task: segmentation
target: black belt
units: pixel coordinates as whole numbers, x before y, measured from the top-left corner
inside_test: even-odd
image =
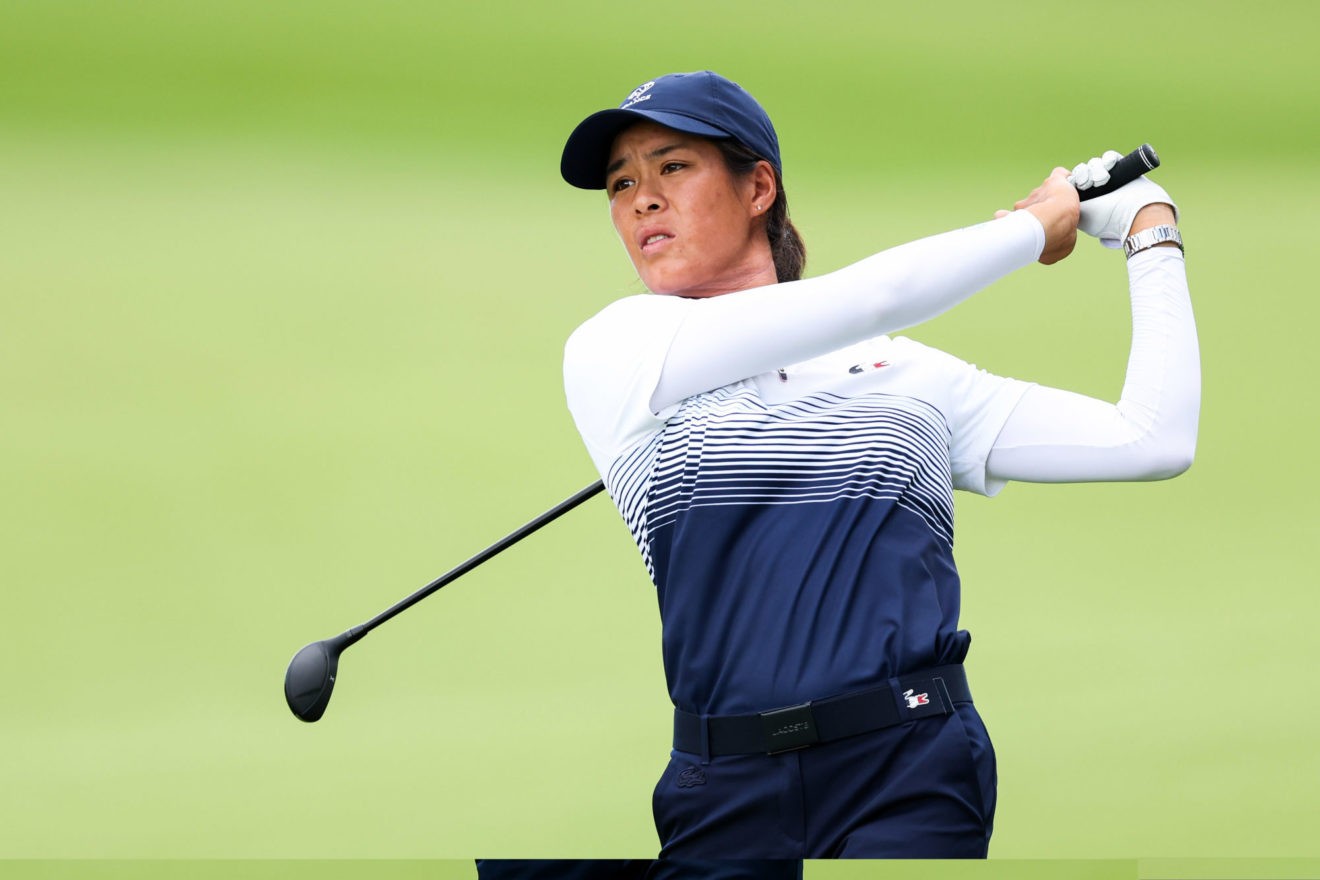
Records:
[[[962,664],[930,668],[902,676],[882,686],[756,714],[704,717],[676,709],[674,719],[674,748],[679,751],[712,756],[783,752],[870,732],[921,718],[952,713],[954,704],[973,702]]]

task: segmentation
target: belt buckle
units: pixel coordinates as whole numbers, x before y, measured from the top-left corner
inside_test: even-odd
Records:
[[[762,722],[767,754],[772,755],[804,748],[819,742],[819,735],[810,701],[802,704],[759,713]]]

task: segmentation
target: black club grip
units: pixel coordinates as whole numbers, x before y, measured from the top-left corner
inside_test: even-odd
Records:
[[[1106,184],[1079,190],[1079,200],[1084,201],[1107,194],[1123,186],[1159,166],[1160,162],[1159,156],[1150,144],[1144,144],[1117,161],[1110,171],[1110,179]]]

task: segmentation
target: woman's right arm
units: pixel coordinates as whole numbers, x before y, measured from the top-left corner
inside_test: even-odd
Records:
[[[899,245],[827,275],[726,294],[708,299],[684,301],[684,319],[673,337],[649,405],[655,413],[692,395],[811,358],[863,340],[902,329],[935,317],[999,278],[1036,260],[1045,241],[1040,223],[1023,213]]]
[[[619,453],[653,433],[685,398],[931,319],[1001,277],[1036,260],[1053,262],[1071,251],[1077,218],[1077,192],[1056,172],[1019,212],[991,221],[897,246],[825,276],[700,299],[645,295],[618,300],[578,328],[566,343],[564,363],[565,392],[570,411],[597,467],[605,474]]]
[[[1039,259],[1042,263],[1052,263],[1069,254],[1075,241],[1078,206],[1076,190],[1067,181],[1067,169],[1058,168],[1034,193],[1016,205],[1020,210],[991,221],[903,244],[824,276],[732,293],[708,299],[684,301],[685,313],[671,341],[658,380],[649,400],[655,414],[694,394],[815,357],[861,341],[897,331],[936,317],[996,280]]]

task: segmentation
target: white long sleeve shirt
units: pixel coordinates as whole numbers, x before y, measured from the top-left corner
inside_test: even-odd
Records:
[[[1117,405],[990,374],[943,352],[888,334],[935,316],[995,280],[1038,259],[1045,240],[1040,224],[1026,211],[900,246],[828,275],[703,299],[645,295],[618,300],[576,330],[565,348],[565,384],[570,410],[607,488],[631,530],[660,593],[666,671],[675,705],[697,714],[760,711],[865,686],[917,668],[962,660],[969,638],[957,628],[960,584],[952,558],[954,487],[992,495],[1008,480],[1141,480],[1171,476],[1191,462],[1199,404],[1198,348],[1180,251],[1157,247],[1128,261],[1134,330],[1124,391]]]

